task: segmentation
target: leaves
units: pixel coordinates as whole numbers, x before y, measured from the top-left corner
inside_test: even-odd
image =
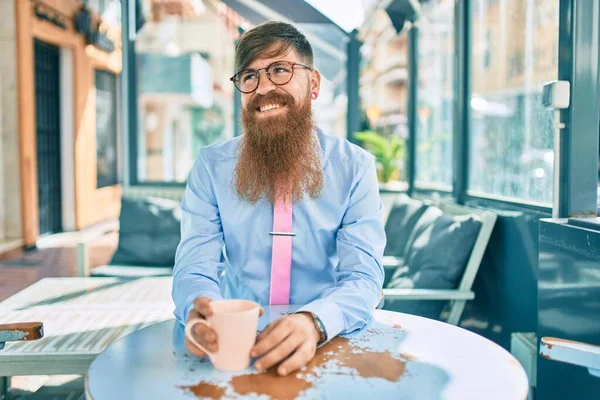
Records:
[[[388,182],[398,171],[397,165],[397,161],[401,159],[404,153],[404,140],[394,137],[389,139],[374,131],[364,131],[355,133],[355,137],[362,143],[363,147],[372,153],[376,159],[376,161],[380,168],[379,172],[380,174],[379,179],[384,183]]]

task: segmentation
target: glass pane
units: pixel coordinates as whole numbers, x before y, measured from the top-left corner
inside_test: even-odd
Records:
[[[138,104],[137,168],[139,182],[185,182],[188,174],[200,148],[234,137],[234,87],[228,79],[234,74],[234,42],[238,35],[237,27],[242,22],[221,3],[209,2],[198,2],[196,7],[170,7],[168,2],[153,2],[153,6],[145,8],[145,22],[139,31],[136,41],[136,49]]]
[[[418,183],[434,183],[448,186],[452,184],[453,80],[454,34],[454,1],[438,0],[422,4],[422,16],[419,22],[418,55],[417,133],[416,178]]]
[[[96,125],[97,147],[97,188],[118,184],[118,156],[119,152],[117,139],[118,125],[117,112],[118,108],[117,97],[117,79],[116,75],[108,71],[96,70],[95,75],[96,97]]]
[[[544,109],[541,104],[541,93],[544,82],[557,79],[558,73],[558,36],[559,2],[554,0],[478,0],[473,2],[472,29],[473,38],[471,120],[469,188],[474,191],[534,202],[552,203],[553,147],[553,124],[551,112]]]
[[[391,157],[378,157],[378,170],[380,182],[386,184],[381,186],[390,189],[405,188],[397,182],[407,180],[405,168],[406,160],[405,141],[408,135],[407,126],[407,86],[408,72],[407,68],[408,42],[407,28],[398,34],[392,25],[389,17],[383,10],[378,10],[368,21],[362,32],[363,45],[361,46],[362,58],[361,64],[360,93],[362,110],[360,131],[374,131],[376,135],[384,136],[385,141],[378,140],[378,136],[364,137],[362,132],[358,138],[363,146],[375,154],[384,154],[388,148],[396,149],[396,153],[390,153]]]
[[[87,0],[87,4],[92,10],[100,15],[103,21],[108,22],[113,25],[120,26],[121,24],[121,0]]]

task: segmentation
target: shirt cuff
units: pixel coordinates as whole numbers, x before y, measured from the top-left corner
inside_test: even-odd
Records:
[[[340,334],[344,330],[345,326],[342,313],[341,312],[336,304],[330,300],[322,299],[318,299],[300,308],[297,312],[310,312],[317,316],[321,321],[325,329],[326,339],[321,345],[321,346]]]

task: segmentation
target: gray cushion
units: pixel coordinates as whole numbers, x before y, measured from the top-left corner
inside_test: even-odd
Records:
[[[423,232],[429,228],[433,223],[435,221],[442,216],[443,216],[443,212],[437,207],[433,206],[428,206],[420,216],[412,229],[408,238],[403,252],[405,257],[411,250],[416,239],[423,234]]]
[[[387,243],[384,252],[385,256],[403,257],[405,248],[411,233],[415,225],[428,206],[417,200],[411,198],[403,194],[398,196],[395,200],[387,220],[385,227],[385,231],[387,239]]]
[[[430,207],[417,223],[409,240],[405,253],[404,264],[397,268],[390,282],[387,287],[392,288],[451,289],[456,289],[462,276],[482,224],[475,216],[452,216],[444,214],[438,209],[434,207]],[[426,301],[396,301],[386,302],[390,309],[419,315],[431,318],[438,318],[447,301]]]
[[[181,216],[180,203],[176,201],[151,197],[136,199],[123,197],[121,206],[118,248],[111,261],[110,265],[121,265],[157,267],[173,266],[176,250],[180,240],[180,228]]]

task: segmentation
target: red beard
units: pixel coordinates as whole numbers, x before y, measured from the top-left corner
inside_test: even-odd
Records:
[[[237,163],[234,173],[234,181],[238,194],[242,199],[255,203],[264,197],[274,205],[276,198],[292,202],[300,201],[305,195],[316,198],[321,194],[323,183],[320,146],[313,134],[314,126],[310,98],[310,94],[302,104],[297,104],[288,93],[271,92],[264,96],[255,96],[242,112],[242,120],[245,134],[241,139]],[[257,119],[258,107],[273,103],[283,105],[287,108],[283,114]]]

